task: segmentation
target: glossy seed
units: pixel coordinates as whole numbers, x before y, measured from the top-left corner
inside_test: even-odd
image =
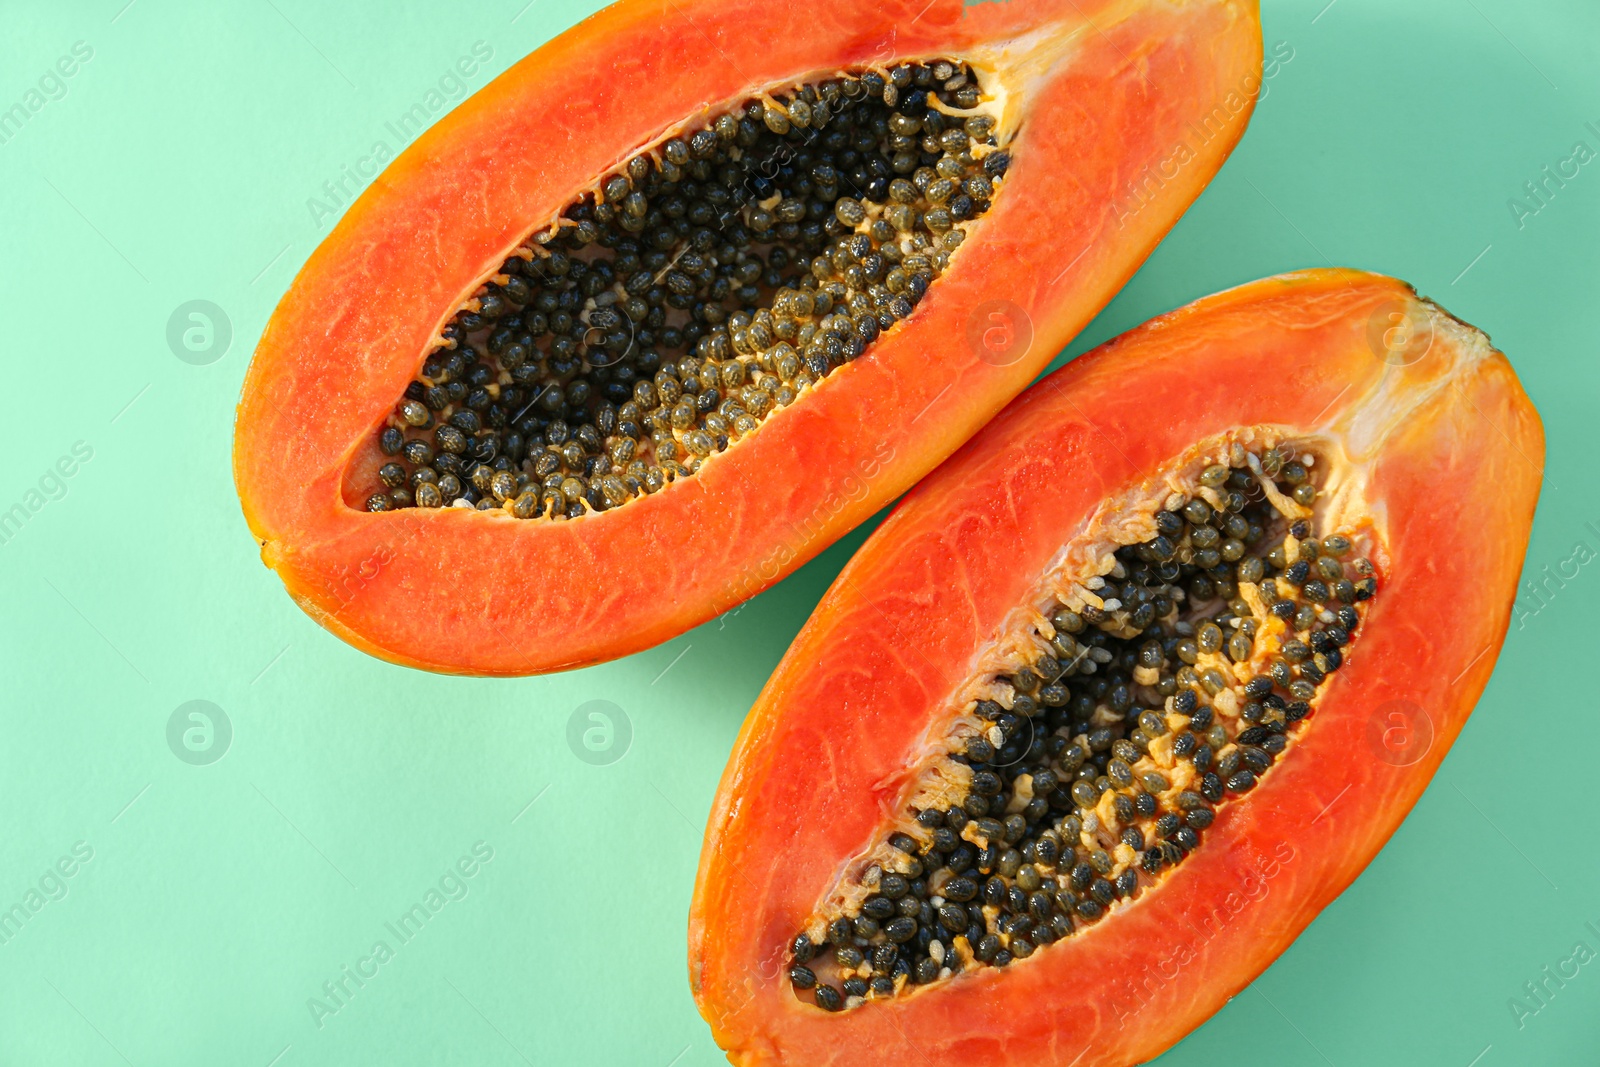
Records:
[[[1118,549],[1108,573],[1087,582],[1096,597],[1077,611],[1061,604],[1040,617],[1037,652],[996,681],[1011,703],[982,699],[972,705],[972,732],[956,742],[951,757],[971,768],[965,795],[942,807],[910,812],[905,827],[882,838],[903,858],[907,874],[876,868],[844,925],[839,961],[847,997],[896,995],[884,972],[924,985],[962,968],[961,939],[972,950],[965,966],[1019,966],[1083,924],[1105,921],[1116,900],[1136,901],[1144,885],[1199,851],[1225,797],[1247,794],[1289,749],[1325,678],[1341,667],[1362,618],[1355,605],[1377,593],[1376,569],[1368,559],[1347,559],[1350,546],[1340,534],[1319,539],[1310,520],[1294,520],[1284,540],[1282,522],[1247,474],[1249,453],[1242,447],[1201,474],[1219,506],[1194,495],[1156,513],[1150,540]],[[1300,468],[1299,488],[1315,490],[1317,470],[1286,449],[1273,469]],[[912,169],[908,197],[949,175]],[[849,249],[818,276],[861,267]],[[854,971],[869,958],[871,985]],[[1280,475],[1279,493],[1298,488]],[[1263,661],[1252,663],[1262,633]]]
[[[514,518],[564,518],[619,507],[696,473],[701,461],[729,447],[910,313],[1002,186],[1008,162],[989,119],[947,120],[938,108],[971,109],[981,103],[974,72],[958,61],[938,60],[952,77],[928,81],[928,64],[904,64],[888,81],[872,73],[810,84],[782,98],[750,100],[627,161],[562,211],[561,226],[532,236],[448,323],[377,436],[381,453],[407,463],[403,478],[384,497],[394,508],[432,503],[398,491],[435,456],[412,454],[411,443],[436,445],[440,455],[462,456],[462,468],[436,467],[480,498],[485,488],[465,485],[475,464],[543,480],[556,473],[586,482],[575,496],[563,482],[542,483],[539,507],[512,506]],[[560,488],[567,501],[558,507],[543,507],[543,491]],[[937,159],[918,156],[932,144]],[[888,201],[899,213],[878,211]]]

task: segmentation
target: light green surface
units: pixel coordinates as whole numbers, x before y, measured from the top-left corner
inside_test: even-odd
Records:
[[[0,150],[6,379],[13,393],[0,511],[41,488],[40,508],[0,550],[5,597],[0,762],[0,907],[54,891],[0,948],[0,1065],[619,1064],[683,1067],[721,1062],[686,988],[685,920],[704,817],[742,714],[860,533],[735,614],[616,664],[543,679],[480,681],[427,676],[368,659],[314,626],[258,561],[232,492],[229,452],[234,406],[250,350],[279,294],[332,222],[307,203],[395,134],[386,129],[480,41],[493,55],[465,81],[472,90],[591,9],[559,0],[351,5],[269,0],[210,5],[143,0],[51,5],[0,4],[0,109],[19,100],[80,40],[93,54]],[[1263,977],[1161,1062],[1165,1064],[1590,1064],[1600,1057],[1600,962],[1585,965],[1519,1028],[1508,1001],[1586,945],[1600,952],[1600,875],[1592,801],[1594,611],[1600,568],[1572,563],[1575,541],[1600,552],[1593,437],[1600,383],[1600,162],[1585,165],[1519,226],[1507,202],[1583,143],[1600,152],[1600,16],[1590,3],[1312,1],[1268,6],[1265,39],[1288,50],[1243,142],[1210,189],[1083,339],[1092,343],[1201,294],[1284,269],[1333,263],[1393,272],[1491,333],[1513,362],[1546,420],[1550,463],[1528,569],[1566,567],[1566,585],[1514,627],[1489,690],[1431,788],[1388,848]],[[209,364],[179,360],[167,344],[168,317],[189,300],[212,300],[231,322],[231,348]],[[233,731],[225,756],[207,766],[179,760],[167,743],[169,717],[194,699],[222,708]],[[617,762],[583,762],[568,745],[568,718],[595,699],[624,709],[632,738]],[[393,954],[320,1025],[307,1004],[383,940]],[[405,944],[385,928],[442,881],[455,895]],[[1452,625],[1443,603],[1424,625]]]

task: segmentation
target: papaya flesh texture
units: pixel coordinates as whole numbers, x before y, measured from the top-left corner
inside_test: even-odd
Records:
[[[1273,277],[1210,297],[1130,331],[1033,386],[907,497],[842,571],[772,677],[742,729],[710,817],[690,919],[690,983],[717,1041],[737,1064],[1133,1064],[1157,1056],[1240,992],[1366,866],[1419,797],[1487,682],[1506,628],[1542,474],[1543,430],[1508,363],[1484,336],[1388,277],[1331,269]],[[1189,502],[1211,501],[1199,516],[1225,514],[1237,489],[1266,526],[1210,603],[1194,589],[1197,552],[1225,545],[1231,533],[1205,534]],[[1137,635],[1146,589],[1172,598]],[[976,813],[953,811],[982,791],[997,805]]]
[[[964,6],[959,0],[806,4],[629,0],[610,6],[515,65],[425,133],[354,204],[302,270],[273,315],[255,352],[237,412],[234,476],[248,522],[266,562],[319,623],[363,650],[408,666],[464,673],[520,675],[590,664],[651,646],[720,613],[786,575],[931,470],[1020,390],[1112,295],[1219,168],[1247,121],[1259,83],[1260,37],[1255,5],[1244,0],[1041,0]],[[913,93],[900,68],[946,60],[972,73],[982,97],[973,109],[943,105],[945,129],[981,115],[991,144],[971,149],[996,180],[993,198],[908,314],[839,320],[847,343],[824,351],[826,373],[778,385],[749,356],[717,409],[725,427],[699,436],[660,422],[656,470],[612,436],[617,412],[596,413],[624,376],[604,348],[628,307],[620,276],[596,319],[595,289],[562,310],[578,318],[576,354],[556,352],[548,333],[518,351],[526,366],[550,358],[557,381],[556,411],[530,406],[552,395],[528,387],[500,432],[520,434],[504,487],[469,417],[462,438],[438,424],[458,420],[472,396],[448,396],[448,388],[508,388],[514,377],[489,362],[457,367],[450,384],[430,362],[486,345],[484,325],[553,249],[573,249],[578,218],[629,211],[625,182],[642,154],[658,168],[722,116],[749,117],[755,101],[794,117],[800,86],[894,84]],[[387,429],[396,448],[409,411],[433,452],[466,449],[422,486],[417,465],[385,451]],[[758,209],[783,213],[763,188],[717,201],[749,228]],[[592,396],[569,388],[573,375],[607,366]],[[738,389],[766,380],[775,393],[754,400]],[[726,226],[695,251],[716,259]],[[452,503],[437,487],[483,507],[394,505]],[[691,238],[661,267],[665,286]],[[486,395],[476,408],[490,424],[497,417]],[[854,326],[876,335],[864,346],[847,333]]]

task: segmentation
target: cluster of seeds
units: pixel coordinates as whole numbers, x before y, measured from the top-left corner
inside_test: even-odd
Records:
[[[949,808],[915,809],[887,842],[889,860],[869,867],[859,879],[860,900],[829,920],[814,920],[792,943],[789,981],[826,1010],[838,1010],[981,966],[1004,967],[1102,918],[1114,904],[1134,898],[1199,846],[1225,798],[1249,792],[1285,751],[1323,681],[1338,668],[1376,586],[1373,565],[1340,533],[1318,540],[1307,517],[1317,497],[1313,456],[1286,445],[1254,452],[1235,442],[1201,473],[1193,496],[1173,495],[1155,515],[1156,536],[1117,551],[1111,573],[1092,580],[1077,610],[1059,604],[1040,634],[1044,654],[999,680],[1013,692],[1010,704],[980,699],[971,713],[981,726],[953,739],[951,759],[972,769],[967,795]]]
[[[938,60],[829,79],[778,97],[764,95],[633,158],[511,258],[452,319],[380,433],[382,488],[367,499],[368,510],[449,506],[505,510],[517,518],[567,519],[615,507],[688,475],[909,315],[994,197],[1010,159],[998,145],[972,70],[958,62]]]

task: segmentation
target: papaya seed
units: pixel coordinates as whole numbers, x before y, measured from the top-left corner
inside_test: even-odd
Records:
[[[1254,790],[1280,759],[1291,758],[1297,725],[1313,713],[1319,688],[1342,664],[1362,620],[1358,605],[1378,592],[1377,570],[1346,531],[1314,539],[1311,519],[1280,515],[1266,493],[1217,495],[1236,469],[1270,470],[1278,500],[1317,499],[1315,454],[1287,447],[1264,449],[1233,440],[1214,450],[1213,461],[1173,472],[1166,484],[1190,484],[1191,491],[1149,503],[1150,537],[1136,544],[1111,544],[1111,568],[1040,612],[1032,653],[1012,653],[1013,665],[981,679],[991,694],[973,702],[949,737],[949,764],[967,767],[966,792],[943,806],[911,811],[880,839],[916,877],[878,872],[878,895],[846,891],[843,909],[807,927],[836,940],[844,998],[808,963],[820,947],[803,933],[792,942],[791,986],[827,1010],[843,1010],[904,992],[904,985],[859,985],[844,963],[871,954],[873,970],[909,974],[917,985],[938,981],[965,969],[1020,964],[1088,923],[1108,921],[1199,848],[1221,809]],[[1277,628],[1268,650],[1258,639],[1261,606]],[[964,952],[947,948],[946,937],[967,942]]]
[[[563,209],[556,227],[530,236],[448,321],[378,437],[379,451],[402,461],[405,482],[433,458],[411,448],[423,436],[442,453],[463,456],[462,488],[440,503],[484,504],[486,489],[465,483],[474,462],[543,479],[557,473],[565,505],[498,508],[516,519],[554,521],[621,507],[693,473],[840,367],[856,358],[913,311],[1003,186],[1006,158],[988,115],[947,118],[938,107],[973,109],[984,103],[966,64],[941,58],[897,67],[905,84],[868,72],[824,82],[839,89],[830,97],[816,84],[760,95],[632,157]],[[432,505],[432,492],[401,501],[390,491],[385,509]],[[496,490],[490,509],[515,496]],[[627,473],[636,458],[646,471]]]

